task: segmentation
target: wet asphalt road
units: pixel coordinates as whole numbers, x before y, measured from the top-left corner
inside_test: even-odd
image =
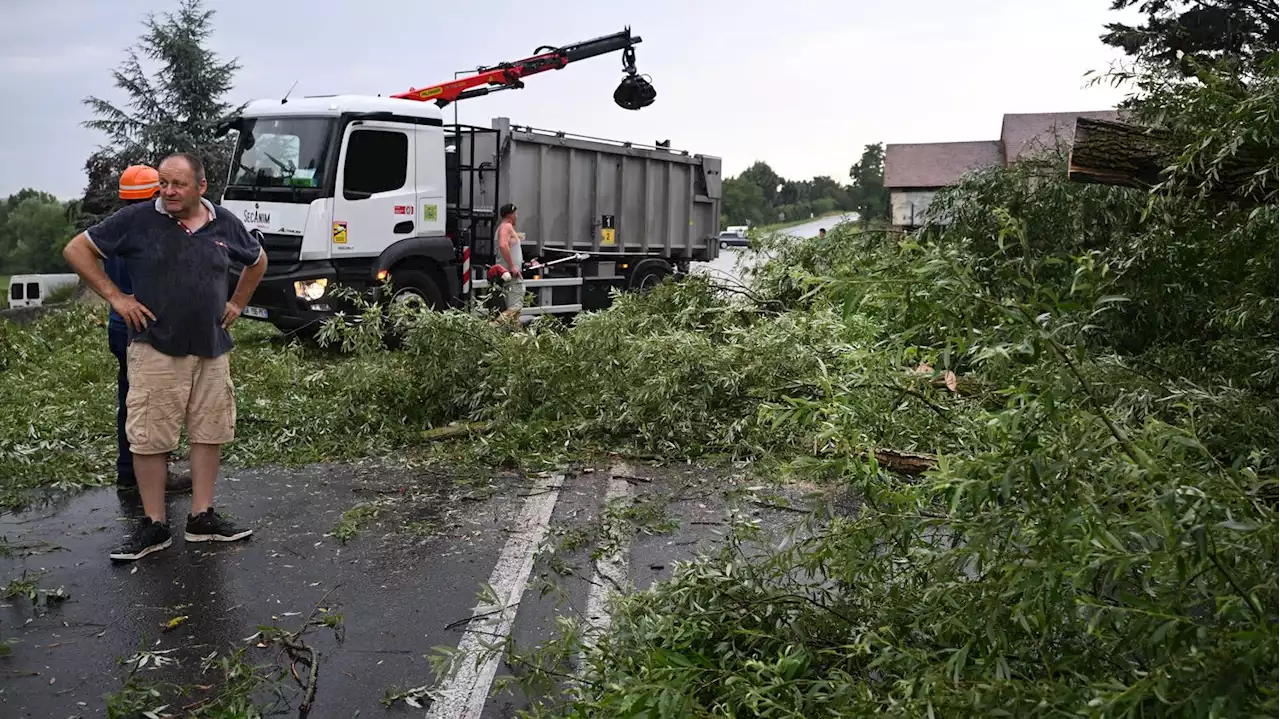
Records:
[[[177,665],[138,673],[184,686],[217,683],[200,669],[201,658],[238,649],[264,624],[294,631],[318,607],[343,617],[341,641],[330,628],[311,629],[304,637],[322,656],[313,717],[423,716],[402,702],[388,709],[379,702],[388,690],[426,685],[435,678],[425,656],[436,646],[465,648],[466,635],[506,630],[524,648],[549,636],[557,616],[584,617],[595,609],[594,623],[608,583],[642,587],[669,575],[675,562],[714,547],[730,511],[745,511],[780,538],[800,515],[766,506],[806,501],[799,489],[747,488],[746,474],[684,467],[604,467],[546,477],[526,477],[511,473],[457,475],[399,464],[358,464],[232,471],[219,487],[221,507],[257,530],[249,542],[215,546],[184,544],[178,531],[172,547],[134,564],[113,565],[105,556],[140,508],[111,489],[87,491],[59,505],[0,518],[7,556],[0,556],[0,583],[35,574],[42,589],[64,588],[70,598],[40,611],[22,596],[0,602],[0,641],[15,639],[12,656],[0,660],[0,717],[105,717],[104,695],[119,688],[126,671],[120,662],[142,647],[177,661]],[[526,703],[517,691],[490,696],[484,670],[445,686],[457,699],[432,715],[491,719],[511,716]],[[468,624],[484,582],[512,593],[507,626]],[[659,508],[650,524],[601,534],[600,518],[607,499],[614,505]],[[378,510],[345,545],[332,535],[346,510],[361,502]],[[621,546],[594,563],[589,554],[609,537],[622,537]],[[256,663],[277,661],[274,651],[250,648],[246,657]],[[184,517],[190,497],[170,498],[170,517]],[[509,675],[512,669],[495,660],[487,677]],[[653,531],[659,514],[672,531]],[[163,630],[174,617],[187,617],[174,630]]]
[[[741,284],[742,263],[758,262],[758,258],[737,247],[729,247],[720,250],[718,258],[712,262],[702,263],[694,263],[694,271],[708,273],[732,285]],[[843,216],[821,218],[781,230],[785,234],[800,238],[816,237],[821,228],[831,229],[842,221],[856,219],[856,214]]]

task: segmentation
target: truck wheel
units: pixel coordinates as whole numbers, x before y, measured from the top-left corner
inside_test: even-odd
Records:
[[[393,290],[391,302],[420,301],[433,310],[442,309],[444,305],[443,296],[434,279],[426,272],[416,269],[394,270],[391,275]]]
[[[391,278],[393,292],[388,305],[398,303],[412,303],[418,306],[424,306],[433,311],[442,309],[444,305],[442,294],[435,281],[428,272],[416,269],[402,269],[392,271]],[[404,333],[394,328],[388,328],[383,338],[385,346],[390,349],[402,349],[405,339]]]
[[[631,279],[631,289],[639,291],[646,291],[662,283],[667,276],[671,274],[671,267],[664,262],[650,262],[639,266]]]

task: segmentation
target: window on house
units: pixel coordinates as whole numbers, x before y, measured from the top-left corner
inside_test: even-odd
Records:
[[[404,186],[407,178],[408,152],[408,136],[401,132],[377,130],[357,130],[349,136],[344,171],[344,197],[349,200],[363,199],[375,193],[397,190]]]

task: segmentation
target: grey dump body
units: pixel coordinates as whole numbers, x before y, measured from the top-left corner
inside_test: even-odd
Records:
[[[585,137],[512,125],[507,118],[496,118],[491,125],[495,132],[475,136],[475,163],[469,155],[470,142],[457,142],[458,162],[473,167],[496,166],[497,203],[514,203],[519,210],[518,230],[525,233],[526,258],[533,252],[553,260],[558,251],[637,257],[660,257],[676,262],[713,260],[717,255],[722,183],[720,159],[671,149]],[[458,192],[463,206],[492,207],[494,172],[477,172],[475,184],[463,179]],[[478,253],[488,255],[485,238],[476,238]],[[502,144],[495,159],[495,143]]]

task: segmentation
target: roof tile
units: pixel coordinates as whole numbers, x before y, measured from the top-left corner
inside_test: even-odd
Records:
[[[1070,144],[1074,134],[1076,118],[1083,117],[1091,119],[1118,120],[1118,114],[1115,110],[1056,113],[1007,114],[1003,116],[1001,135],[1005,162],[1013,162],[1042,150],[1052,149],[1056,143]]]
[[[888,188],[936,188],[955,184],[970,170],[1001,165],[1003,161],[1000,141],[989,141],[909,144],[886,144],[884,183]]]

